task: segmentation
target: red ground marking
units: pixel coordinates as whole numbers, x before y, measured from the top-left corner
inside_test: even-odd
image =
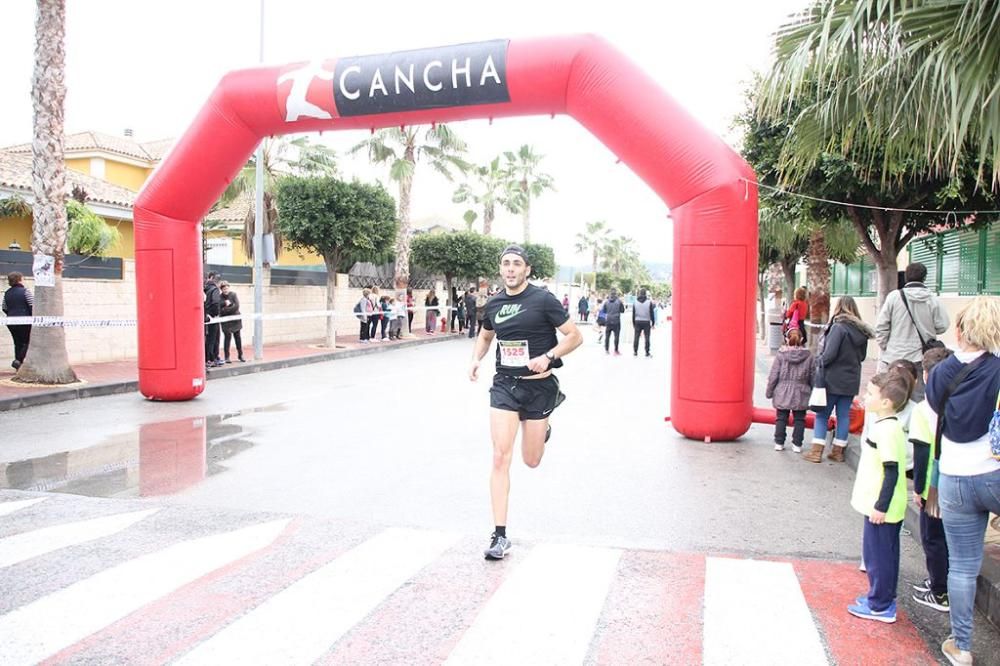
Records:
[[[616,577],[609,591],[586,664],[701,664],[703,656],[703,606],[706,558],[702,555],[665,552],[629,551],[622,554]]]

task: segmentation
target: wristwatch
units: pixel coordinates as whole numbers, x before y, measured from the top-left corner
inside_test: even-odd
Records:
[[[544,355],[550,362],[550,366],[555,362],[556,358],[555,354],[551,351],[549,351],[544,354]]]

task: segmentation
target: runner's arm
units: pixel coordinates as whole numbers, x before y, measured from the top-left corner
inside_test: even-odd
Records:
[[[495,337],[495,331],[485,328],[481,328],[477,337],[473,355],[470,364],[469,377],[472,382],[478,380],[478,370],[481,360],[488,351]]]
[[[565,323],[558,327],[559,332],[563,334],[563,338],[555,347],[548,351],[552,352],[556,358],[562,358],[580,346],[583,342],[582,334],[572,319],[568,319]]]

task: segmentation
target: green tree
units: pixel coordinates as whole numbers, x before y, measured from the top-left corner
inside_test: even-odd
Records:
[[[617,283],[622,294],[623,295],[632,293],[635,287],[635,280],[629,276],[619,276],[617,279]]]
[[[398,214],[399,224],[395,247],[396,264],[394,277],[397,288],[405,288],[409,281],[410,247],[412,236],[410,215],[411,193],[417,162],[422,158],[429,162],[431,167],[450,181],[453,177],[453,169],[463,173],[467,172],[471,165],[460,156],[468,150],[466,144],[445,124],[433,125],[421,135],[421,126],[411,126],[383,129],[353,147],[350,152],[366,151],[372,164],[388,164],[390,179],[398,184],[399,191]]]
[[[32,207],[20,196],[15,194],[6,198],[0,199],[0,217],[23,218],[31,217],[32,211]]]
[[[335,151],[327,146],[311,143],[307,137],[292,139],[281,137],[264,141],[263,157],[264,187],[262,226],[264,235],[271,234],[273,238],[275,257],[279,258],[283,250],[283,240],[279,220],[279,210],[275,202],[275,197],[278,181],[285,176],[294,175],[319,176],[335,176],[337,172]],[[242,233],[242,241],[246,257],[253,259],[253,238],[255,233],[256,211],[255,191],[256,185],[256,153],[230,184],[212,210],[226,207],[242,196],[250,201]]]
[[[323,257],[327,270],[327,309],[335,310],[336,276],[339,270],[358,261],[382,261],[390,254],[398,223],[395,216],[395,202],[380,184],[368,184],[356,181],[347,182],[331,177],[315,177],[285,177],[278,182],[276,198],[282,214],[278,221],[285,238],[291,245],[312,250]],[[334,346],[334,315],[327,318],[327,347]]]
[[[535,153],[530,145],[522,145],[517,152],[505,152],[508,191],[507,200],[509,209],[513,212],[522,214],[523,243],[530,243],[530,219],[531,203],[548,189],[555,190],[552,176],[540,171],[540,164],[543,156]]]
[[[529,279],[543,280],[551,277],[555,275],[557,271],[553,248],[547,245],[531,243],[525,243],[523,247],[528,258],[532,269]],[[499,261],[494,262],[498,265]]]
[[[609,229],[606,222],[602,221],[595,221],[586,223],[585,231],[581,233],[577,233],[576,238],[575,250],[579,253],[583,253],[590,252],[592,259],[592,270],[595,274],[598,269],[598,255],[602,248],[608,240]]]
[[[69,200],[66,204],[69,228],[67,246],[71,253],[92,256],[104,256],[114,247],[120,243],[121,235],[117,228],[112,227],[102,218],[85,205],[75,200]]]
[[[34,201],[32,211],[32,250],[34,254],[53,257],[54,286],[41,286],[36,282],[34,292],[34,314],[41,316],[60,316],[64,315],[62,279],[67,233],[64,119],[65,84],[65,0],[37,0],[34,70],[32,81],[33,130],[32,153],[32,176]],[[78,380],[69,363],[63,327],[39,327],[33,330],[31,344],[26,358],[13,380],[22,383],[67,384]]]
[[[805,255],[807,266],[807,286],[811,320],[819,325],[828,319],[830,297],[830,260],[851,261],[857,254],[859,241],[841,209],[828,206],[820,209],[812,200],[788,196],[773,189],[780,185],[782,148],[791,128],[787,123],[758,117],[754,112],[755,98],[759,93],[760,80],[746,96],[746,109],[736,122],[744,130],[742,155],[754,169],[760,183],[766,186],[759,193],[761,258],[768,257],[781,266],[786,282],[786,296],[790,298],[794,289],[795,266]],[[766,261],[758,266],[758,296],[763,319],[764,311]],[[821,183],[824,175],[819,171],[809,175],[812,182]]]
[[[600,250],[601,268],[611,272],[616,275],[627,275],[632,276],[638,273],[641,263],[638,253],[634,245],[634,239],[622,236],[608,240]]]
[[[916,234],[938,228],[965,225],[966,219],[953,211],[995,209],[997,197],[981,176],[988,167],[996,184],[996,133],[992,128],[1000,117],[1000,102],[993,91],[997,75],[997,41],[977,41],[997,31],[998,4],[975,1],[965,3],[920,1],[900,4],[887,2],[838,0],[820,3],[779,31],[776,46],[777,60],[764,82],[757,104],[759,118],[789,128],[782,141],[779,169],[782,181],[816,198],[845,202],[839,209],[816,202],[813,212],[848,219],[879,272],[878,304],[896,287],[897,255]],[[990,81],[986,98],[979,91],[984,80]],[[977,216],[975,224],[988,224],[984,216]]]
[[[450,301],[454,278],[466,278],[493,277],[497,272],[497,257],[502,248],[498,247],[498,239],[493,239],[471,231],[434,234],[422,234],[414,237],[411,246],[411,262],[429,271],[445,275],[447,299],[449,307],[456,304]]]
[[[816,162],[823,151],[853,153],[863,180],[900,178],[899,165],[908,164],[918,173],[942,173],[965,181],[968,153],[974,154],[972,170],[980,177],[990,170],[993,184],[1000,184],[1000,103],[997,82],[1000,78],[1000,4],[993,0],[826,0],[812,3],[809,9],[784,25],[776,35],[776,61],[768,77],[761,105],[766,116],[785,116],[798,105],[799,145],[794,157],[796,171]]]
[[[613,274],[609,272],[599,272],[596,273],[595,282],[595,288],[601,292],[606,292],[615,287],[615,283]]]
[[[471,182],[463,183],[455,192],[453,196],[453,203],[462,203],[470,200],[475,204],[481,206],[483,211],[483,235],[491,235],[497,204],[507,206],[507,184],[508,176],[506,170],[501,167],[499,156],[486,165],[472,168],[471,173],[474,177]],[[477,215],[474,211],[470,210],[465,212],[465,219],[470,228]]]

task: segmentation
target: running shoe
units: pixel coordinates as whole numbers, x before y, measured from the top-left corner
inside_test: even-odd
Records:
[[[490,547],[484,553],[485,559],[492,560],[502,560],[511,547],[511,542],[506,536],[499,536],[494,533],[491,537]]]
[[[912,598],[917,602],[923,605],[934,609],[941,612],[949,612],[950,607],[948,594],[936,595],[930,590],[912,595]]]
[[[859,603],[848,607],[848,612],[856,617],[886,623],[892,623],[896,622],[896,603],[894,600],[889,607],[882,611],[875,611],[870,608],[866,600],[863,604]]]
[[[925,578],[921,583],[917,584],[912,584],[911,586],[914,591],[920,593],[927,592],[931,590],[931,582],[929,578]]]

